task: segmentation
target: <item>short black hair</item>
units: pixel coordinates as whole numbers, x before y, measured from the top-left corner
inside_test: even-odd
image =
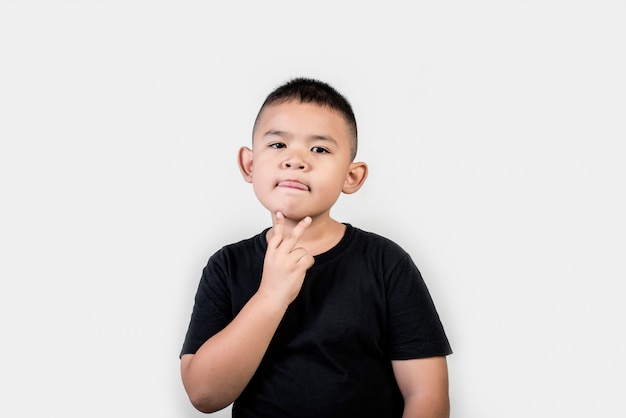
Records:
[[[337,112],[343,117],[347,124],[351,135],[350,141],[351,145],[351,161],[356,157],[358,143],[356,119],[351,105],[347,99],[335,89],[326,83],[315,79],[299,77],[292,79],[278,87],[269,94],[263,103],[257,115],[254,126],[256,128],[263,110],[269,106],[296,100],[302,103],[312,103],[323,107],[327,107]]]

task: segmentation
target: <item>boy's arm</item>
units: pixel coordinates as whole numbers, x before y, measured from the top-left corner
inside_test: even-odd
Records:
[[[392,365],[395,377],[405,402],[403,418],[449,418],[450,410],[448,388],[448,374],[446,356],[404,360],[393,360]]]
[[[193,406],[200,411],[207,413],[217,411],[231,404],[241,393],[256,371],[286,309],[272,303],[272,301],[257,294],[253,296],[229,325],[202,345],[195,354],[186,354],[181,357],[181,374],[185,389]]]
[[[227,406],[239,396],[250,380],[257,369],[287,308],[297,295],[302,285],[307,269],[312,266],[314,259],[304,249],[296,247],[298,240],[311,221],[308,217],[302,221],[288,234],[283,235],[284,218],[278,214],[272,238],[269,242],[264,262],[262,279],[259,289],[228,326],[205,342],[195,354],[189,354],[181,356],[181,373],[184,387],[194,407],[203,412],[214,412]]]

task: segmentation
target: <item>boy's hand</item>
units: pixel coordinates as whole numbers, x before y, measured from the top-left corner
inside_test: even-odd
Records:
[[[302,286],[306,272],[314,263],[314,258],[304,248],[296,246],[301,236],[311,223],[311,217],[306,217],[297,224],[290,233],[284,234],[284,217],[281,212],[277,212],[272,237],[269,241],[264,261],[263,272],[259,292],[264,295],[283,303],[287,306],[296,298]]]

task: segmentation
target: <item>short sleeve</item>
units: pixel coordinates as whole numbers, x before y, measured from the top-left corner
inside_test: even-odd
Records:
[[[223,252],[218,252],[211,257],[203,270],[196,294],[190,321],[180,356],[187,354],[194,354],[207,340],[227,326],[232,319],[232,310],[230,300],[230,294],[227,283],[223,257]]]
[[[386,284],[390,354],[392,360],[401,360],[446,355],[453,353],[430,294],[418,269],[407,253],[391,271],[386,280]]]

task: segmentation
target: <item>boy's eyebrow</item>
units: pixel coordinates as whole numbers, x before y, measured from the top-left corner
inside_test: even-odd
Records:
[[[289,136],[286,132],[277,130],[269,130],[271,131],[267,131],[263,136],[263,137],[272,136],[277,136],[284,137]]]
[[[331,136],[327,135],[313,135],[311,138],[315,140],[328,141],[334,144],[334,145],[338,145],[337,141]]]

